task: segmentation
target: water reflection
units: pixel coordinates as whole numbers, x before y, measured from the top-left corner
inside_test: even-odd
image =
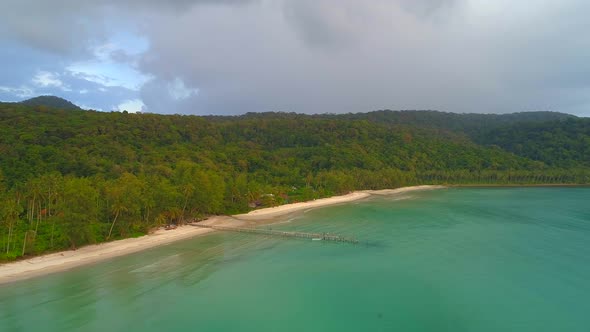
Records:
[[[23,281],[0,287],[0,331],[30,331],[34,330],[53,331],[91,330],[99,321],[106,330],[112,322],[128,320],[133,317],[157,317],[163,305],[173,305],[177,292],[168,293],[167,288],[193,288],[214,274],[223,264],[231,264],[239,260],[240,255],[248,254],[248,250],[270,248],[277,244],[264,238],[253,240],[249,237],[238,234],[215,234],[172,244],[162,247],[65,272]],[[154,296],[160,300],[156,303],[145,305],[145,301]]]

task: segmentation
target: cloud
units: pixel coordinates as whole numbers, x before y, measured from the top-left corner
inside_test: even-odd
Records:
[[[134,113],[141,112],[145,106],[143,102],[139,99],[135,99],[131,100],[126,100],[118,105],[116,108],[119,111],[126,111],[132,113]]]
[[[51,87],[58,88],[63,91],[71,91],[70,87],[66,85],[61,81],[59,77],[60,75],[56,73],[53,73],[45,71],[40,71],[31,79],[32,83],[38,87],[47,88]]]
[[[363,40],[372,38],[369,34],[377,33],[380,38],[386,37],[389,29],[399,29],[410,20],[417,18],[424,22],[411,22],[415,24],[420,24],[447,13],[460,3],[464,3],[464,0],[399,0],[393,1],[373,0],[369,6],[356,0],[307,0],[289,1],[283,1],[282,10],[285,18],[302,40],[311,46],[323,48],[348,46],[352,47]],[[380,32],[373,29],[377,24],[386,29]],[[408,14],[413,18],[407,18]],[[400,24],[396,24],[397,20]]]
[[[464,0],[403,0],[399,1],[401,8],[415,15],[424,17],[425,16],[437,15],[442,11],[452,10],[456,6],[464,4],[468,2]]]
[[[110,87],[115,86],[120,86],[132,90],[138,90],[146,82],[150,79],[150,76],[143,74],[136,69],[138,59],[147,46],[142,43],[143,39],[133,35],[128,35],[122,40],[115,41],[110,41],[92,47],[93,58],[87,60],[74,62],[66,66],[65,70],[76,77]],[[128,46],[132,43],[138,43],[133,49]]]
[[[136,37],[130,32],[110,36],[102,43],[90,45],[88,51],[84,56],[72,55],[58,55],[51,51],[38,49],[32,45],[14,40],[3,41],[3,46],[0,50],[0,62],[5,63],[0,80],[0,100],[11,101],[17,101],[39,95],[55,95],[88,105],[89,108],[110,110],[124,100],[135,99],[139,96],[138,90],[143,81],[149,79],[146,75],[139,73],[134,67],[137,61],[126,63],[120,63],[110,57],[112,53],[120,51],[131,57],[137,57],[138,53],[146,51],[146,44],[141,37]],[[1,22],[0,31],[4,31]]]
[[[0,92],[4,95],[8,97],[4,99],[1,100],[10,101],[15,101],[9,96],[15,96],[19,98],[29,98],[35,96],[35,91],[29,87],[23,86],[15,88],[15,87],[0,86]]]
[[[22,95],[27,89],[59,91],[59,86],[31,86],[30,79],[40,71],[52,73],[86,103],[109,110],[125,101],[141,99],[147,111],[167,113],[228,114],[275,110],[303,112],[355,112],[386,108],[399,109],[434,109],[469,112],[509,112],[536,109],[547,109],[587,114],[590,101],[590,41],[586,36],[590,23],[586,17],[590,4],[582,0],[528,0],[517,2],[505,0],[330,0],[174,1],[106,0],[88,1],[58,0],[50,2],[6,0],[0,4],[0,37],[7,42],[0,52],[0,61],[13,64],[0,79],[0,86]]]
[[[302,0],[298,1],[285,1],[283,10],[286,20],[295,27],[295,31],[302,40],[312,46],[317,47],[342,47],[353,41],[362,23],[361,15],[353,11],[354,6],[350,6],[351,1],[325,1]]]
[[[168,92],[170,96],[175,100],[182,100],[198,94],[198,89],[187,88],[184,83],[181,79],[177,77],[171,82],[167,84]]]
[[[196,106],[196,102],[198,94],[194,90],[182,91],[184,89],[188,89],[183,84],[180,91],[174,89],[174,81],[170,81],[158,79],[154,79],[147,82],[141,89],[139,98],[144,103],[143,110],[145,112],[169,114],[193,114],[198,113]]]
[[[104,109],[99,107],[86,105],[82,102],[74,100],[73,103],[82,109],[87,110],[93,110],[102,112],[106,111]]]
[[[375,0],[370,3],[350,0],[263,2],[240,8],[194,8],[172,18],[158,17],[160,23],[145,31],[151,42],[149,58],[140,63],[141,70],[167,82],[180,75],[188,85],[198,87],[199,93],[187,108],[172,102],[166,106],[145,101],[149,109],[178,107],[179,111],[224,114],[274,110],[305,112],[355,112],[386,108],[401,109],[435,109],[465,112],[511,112],[532,109],[548,109],[582,113],[589,97],[583,97],[590,75],[586,75],[589,62],[582,60],[590,50],[584,31],[588,24],[583,12],[589,7],[582,1],[551,2],[542,0],[532,7],[530,0],[517,4],[503,0],[492,2],[481,0],[395,1]],[[155,99],[159,92],[146,85],[144,89]]]
[[[101,0],[89,1],[67,0],[39,1],[35,0],[2,0],[0,4],[0,20],[3,27],[0,31],[0,37],[21,41],[31,46],[60,54],[79,55],[85,55],[87,46],[98,41],[104,40],[115,30],[125,23],[139,18],[143,15],[175,14],[197,5],[218,5],[247,3],[247,0],[180,0],[170,1],[148,0]]]
[[[239,11],[223,8],[199,8],[174,18],[164,18],[147,33],[150,37],[150,57],[141,62],[140,69],[166,81],[181,75],[187,84],[199,88],[199,95],[192,99],[190,110],[194,112],[232,114],[251,111],[344,112],[364,111],[382,108],[429,107],[437,108],[444,106],[435,102],[424,103],[423,93],[441,94],[438,83],[431,78],[432,66],[425,59],[435,52],[440,43],[430,22],[422,22],[396,4],[391,5],[388,1],[375,1],[371,7],[352,1],[343,1],[340,10],[330,10],[335,1],[324,1],[324,7],[308,1],[303,4],[290,2],[279,6],[267,3],[243,8]],[[152,100],[163,94],[146,85],[142,94]],[[311,16],[318,24],[309,24],[310,19],[298,22],[299,17]],[[178,31],[191,31],[191,43],[186,43],[186,36]],[[156,111],[156,105],[146,99],[147,108]],[[299,16],[282,13],[296,9]],[[300,32],[303,26],[308,32]]]
[[[66,67],[65,70],[74,77],[99,84],[106,87],[120,86],[132,90],[139,90],[142,85],[150,79],[150,77],[141,73],[134,69],[129,67],[111,63],[103,63],[91,60],[92,61],[74,63]]]
[[[119,86],[106,86],[73,76],[66,72],[62,73],[51,73],[48,75],[41,73],[35,77],[37,84],[26,84],[18,86],[0,86],[0,100],[5,101],[18,101],[40,95],[54,95],[62,97],[72,101],[78,105],[85,105],[82,108],[100,110],[118,110],[118,105],[125,101],[137,99],[138,95],[138,91],[132,90]],[[30,79],[27,83],[33,83]]]

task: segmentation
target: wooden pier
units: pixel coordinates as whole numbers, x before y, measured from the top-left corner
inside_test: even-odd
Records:
[[[196,223],[190,223],[190,225],[197,227],[214,229],[214,230],[235,232],[255,234],[274,236],[309,239],[314,240],[321,240],[325,241],[357,244],[360,242],[353,238],[349,238],[327,233],[312,233],[288,231],[282,231],[269,229],[257,228],[236,227],[208,225]]]

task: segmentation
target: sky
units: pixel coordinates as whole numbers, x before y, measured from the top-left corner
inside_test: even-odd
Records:
[[[0,8],[0,101],[18,101],[39,95],[57,95],[88,109],[173,114],[242,114],[247,112],[348,113],[386,109],[401,110],[426,109],[450,112],[499,113],[530,111],[557,111],[590,117],[590,25],[590,1],[582,0],[183,0],[168,1],[148,0],[1,0]]]

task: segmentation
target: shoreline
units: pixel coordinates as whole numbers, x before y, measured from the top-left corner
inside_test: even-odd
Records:
[[[102,243],[89,245],[73,250],[66,250],[8,263],[0,264],[0,286],[9,283],[39,276],[68,270],[80,266],[87,265],[153,248],[213,232],[213,229],[199,228],[188,225],[184,225],[172,230],[165,230],[161,228],[150,234],[135,238],[129,238]],[[207,223],[223,225],[234,221],[229,217],[223,215],[207,219]]]
[[[470,184],[454,185],[450,184],[444,186],[450,188],[513,188],[518,187],[527,188],[531,187],[532,188],[541,188],[545,187],[549,188],[556,187],[570,187],[574,188],[577,187],[590,187],[590,184],[576,184],[558,183],[556,184]]]
[[[400,194],[414,191],[418,191],[440,189],[446,188],[446,186],[434,185],[423,185],[419,186],[413,186],[394,189],[372,190],[364,190],[356,191],[343,195],[324,198],[303,202],[292,203],[273,207],[254,210],[244,214],[232,215],[233,218],[244,221],[255,221],[259,222],[273,219],[294,213],[327,206],[342,204],[365,199],[374,196],[384,196]]]
[[[9,263],[0,264],[0,285],[29,278],[68,270],[79,266],[92,264],[113,258],[137,252],[182,240],[214,232],[214,230],[185,225],[173,230],[167,230],[159,229],[151,234],[136,238],[130,238],[82,247],[76,250],[68,250],[44,255]],[[201,223],[227,226],[242,226],[246,224],[254,225],[295,213],[317,208],[347,203],[364,199],[374,196],[382,196],[400,194],[415,191],[442,189],[446,186],[430,185],[406,187],[394,189],[355,191],[345,195],[329,197],[305,202],[294,203],[251,211],[248,213],[230,216],[215,216],[204,221]]]

